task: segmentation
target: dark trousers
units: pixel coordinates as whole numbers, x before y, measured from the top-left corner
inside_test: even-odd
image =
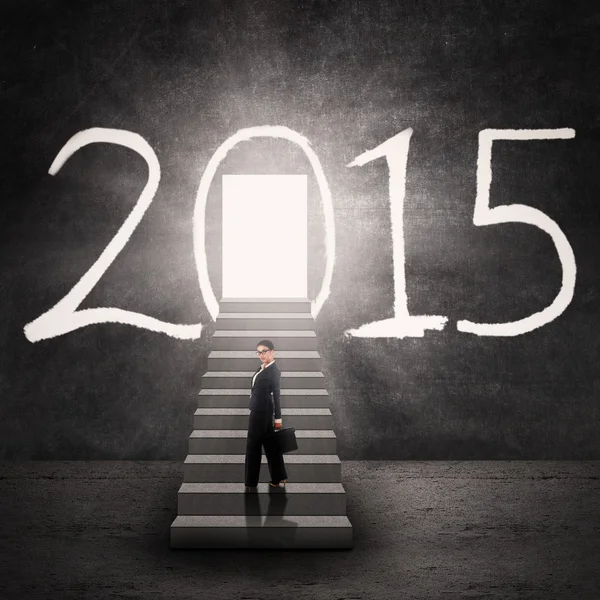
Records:
[[[273,431],[273,415],[271,411],[257,411],[251,410],[249,418],[245,462],[245,486],[253,487],[258,484],[260,471],[263,441],[263,436]],[[288,478],[283,459],[283,455],[275,449],[265,447],[265,452],[267,459],[271,481],[276,483]]]

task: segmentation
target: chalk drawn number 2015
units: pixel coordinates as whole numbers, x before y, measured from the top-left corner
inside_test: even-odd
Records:
[[[148,180],[133,209],[100,256],[77,283],[58,303],[24,327],[27,340],[34,342],[59,336],[91,324],[115,322],[132,325],[181,339],[199,339],[203,324],[178,324],[168,323],[143,314],[111,307],[76,310],[124,247],[153,200],[160,181],[160,166],[154,151],[142,137],[129,131],[93,127],[75,134],[60,151],[49,169],[50,174],[55,175],[75,152],[88,144],[102,142],[128,147],[142,156],[148,165]],[[531,130],[487,129],[480,131],[477,166],[477,184],[473,222],[476,227],[511,222],[533,225],[546,232],[554,243],[562,268],[561,289],[551,304],[542,310],[518,321],[502,323],[476,323],[466,320],[457,321],[457,330],[481,336],[516,336],[536,329],[556,319],[571,302],[575,288],[576,268],[574,253],[566,237],[558,225],[543,212],[525,205],[517,204],[489,207],[490,186],[492,179],[492,145],[494,140],[536,140],[571,139],[576,135],[572,128]],[[389,172],[389,192],[392,232],[394,280],[394,317],[369,323],[345,332],[346,336],[402,338],[423,336],[426,330],[440,330],[445,327],[447,316],[409,315],[406,291],[403,214],[407,160],[412,129],[406,129],[373,149],[363,153],[346,166],[361,166],[379,158],[385,158]],[[237,143],[257,137],[268,137],[285,139],[298,145],[308,158],[318,183],[325,221],[326,247],[326,268],[322,288],[312,304],[312,313],[315,318],[329,293],[334,259],[334,227],[331,195],[320,162],[307,140],[295,131],[279,126],[244,128],[226,140],[213,155],[201,179],[194,214],[194,247],[200,287],[213,320],[218,315],[218,305],[208,278],[204,241],[204,215],[208,190],[218,167],[227,154]]]

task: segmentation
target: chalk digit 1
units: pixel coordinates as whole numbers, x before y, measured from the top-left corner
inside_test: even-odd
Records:
[[[50,174],[55,175],[71,156],[78,150],[88,144],[102,142],[120,145],[132,149],[144,158],[149,168],[148,180],[133,209],[118,231],[96,261],[68,293],[54,306],[24,327],[24,333],[29,341],[34,342],[59,336],[91,324],[112,322],[128,324],[166,334],[179,339],[200,339],[202,327],[201,323],[190,325],[167,323],[146,315],[116,308],[107,307],[76,310],[124,247],[151,203],[157,190],[160,178],[160,166],[154,151],[142,137],[129,131],[103,128],[93,128],[79,132],[69,139],[55,158],[49,170]]]
[[[576,278],[576,265],[573,251],[565,235],[556,223],[540,210],[521,204],[502,205],[489,208],[490,187],[492,179],[492,145],[494,140],[516,140],[520,141],[533,140],[569,139],[575,138],[575,130],[568,128],[560,129],[515,130],[507,129],[486,129],[479,132],[476,197],[473,220],[474,225],[481,226],[512,222],[529,224],[539,228],[547,233],[553,239],[562,267],[562,284],[559,292],[552,303],[541,311],[516,321],[501,323],[476,323],[466,320],[457,321],[457,330],[483,336],[514,336],[529,332],[546,324],[557,318],[569,305],[573,297]]]
[[[412,129],[408,128],[387,140],[375,148],[360,155],[346,166],[362,166],[378,158],[385,157],[389,172],[389,190],[393,252],[394,294],[394,314],[393,318],[367,323],[356,329],[350,329],[343,332],[347,336],[381,338],[423,337],[426,330],[443,330],[448,318],[444,316],[419,315],[415,316],[409,314],[405,274],[405,256],[403,222],[403,211],[407,162]]]

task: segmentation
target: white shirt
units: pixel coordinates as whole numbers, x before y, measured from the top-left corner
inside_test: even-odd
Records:
[[[263,364],[261,365],[261,369],[255,373],[255,374],[252,381],[252,386],[254,386],[254,383],[256,378],[258,374],[271,365],[276,361],[274,360],[272,360],[272,361],[266,364],[267,365]]]

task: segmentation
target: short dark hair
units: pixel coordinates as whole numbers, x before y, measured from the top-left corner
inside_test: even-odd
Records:
[[[274,346],[272,342],[272,341],[265,339],[260,341],[256,344],[257,347],[261,345],[262,345],[266,347],[270,350],[274,350]]]

